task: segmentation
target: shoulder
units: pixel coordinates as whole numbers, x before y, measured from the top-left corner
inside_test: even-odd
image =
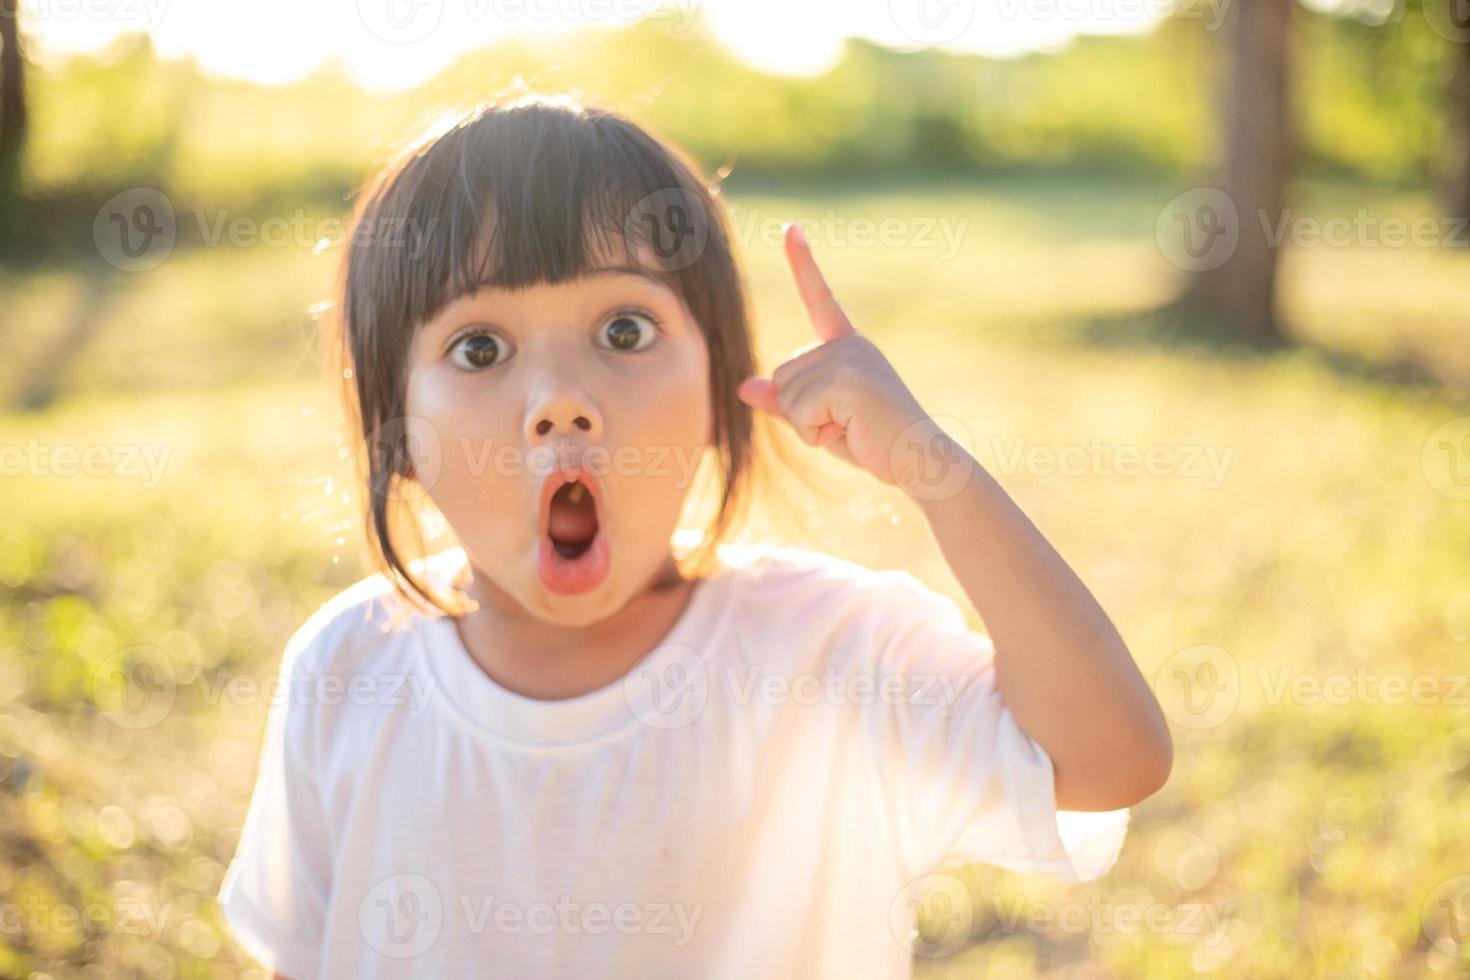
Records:
[[[321,604],[287,640],[280,672],[313,675],[336,674],[349,675],[380,668],[398,651],[408,648],[425,623],[425,614],[411,608],[398,596],[387,577],[379,572],[356,581]],[[416,563],[415,571],[426,569],[435,580],[451,571],[463,552],[449,552],[429,557],[426,563]]]
[[[879,568],[819,551],[784,546],[762,544],[729,546],[722,550],[748,597],[771,601],[829,601],[849,598],[864,608],[881,607],[911,608],[916,612],[965,617],[952,598],[934,589],[908,570]]]
[[[737,615],[745,657],[756,660],[792,658],[796,649],[809,648],[815,655],[866,658],[920,629],[963,634],[971,631],[966,615],[952,598],[932,588],[909,570],[878,568],[818,551],[771,545],[749,545],[721,548],[726,567],[736,579]]]
[[[858,590],[872,587],[884,573],[857,562],[818,551],[774,544],[754,543],[721,546],[722,561],[741,581],[747,591],[765,591],[771,593],[783,593],[793,588],[803,590]]]

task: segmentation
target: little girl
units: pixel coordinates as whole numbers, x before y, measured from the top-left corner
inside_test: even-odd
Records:
[[[759,376],[728,221],[716,193],[683,154],[617,114],[550,97],[491,103],[407,150],[366,188],[353,217],[334,322],[324,335],[361,452],[367,536],[380,571],[327,602],[287,643],[248,816],[218,899],[243,948],[286,977],[908,977],[913,956],[954,951],[969,939],[974,897],[941,869],[972,860],[1081,882],[1096,879],[1117,860],[1131,807],[1164,785],[1173,759],[1166,721],[1121,638],[1089,592],[993,479],[926,414],[874,343],[855,329],[827,287],[798,226],[788,226],[784,248],[816,341],[766,377]],[[751,494],[756,422],[790,430],[914,499],[991,638],[972,630],[958,607],[905,571],[881,571],[803,549],[726,543]],[[714,471],[713,515],[703,536],[674,533],[700,466]],[[425,554],[435,520],[459,546]]]

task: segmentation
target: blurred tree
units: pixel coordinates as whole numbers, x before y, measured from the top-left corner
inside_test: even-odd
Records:
[[[1226,14],[1230,53],[1223,89],[1224,165],[1219,184],[1235,206],[1239,240],[1231,256],[1217,268],[1194,273],[1182,297],[1186,311],[1226,325],[1245,340],[1266,344],[1279,343],[1283,337],[1274,311],[1279,240],[1273,234],[1279,226],[1292,146],[1288,42],[1293,0],[1235,0]]]
[[[7,204],[19,195],[21,162],[27,127],[24,72],[19,23],[19,0],[0,0],[0,71],[0,203]]]
[[[1465,0],[1444,0],[1449,4],[1451,22],[1466,34],[1455,45],[1455,64],[1450,103],[1455,117],[1453,128],[1457,130],[1459,154],[1452,176],[1453,180],[1450,203],[1451,215],[1457,218],[1470,219],[1470,9]]]

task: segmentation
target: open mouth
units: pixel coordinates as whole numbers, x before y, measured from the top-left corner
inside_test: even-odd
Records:
[[[611,549],[607,529],[602,527],[605,489],[594,475],[576,471],[552,475],[543,485],[543,521],[537,555],[538,577],[543,586],[553,595],[570,596],[592,592],[608,579],[611,567]]]
[[[596,504],[592,494],[580,480],[574,480],[561,486],[551,498],[548,517],[547,532],[555,551],[563,558],[577,559],[587,552],[596,537],[599,527]]]

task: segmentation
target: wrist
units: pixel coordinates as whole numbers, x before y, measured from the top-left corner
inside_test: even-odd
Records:
[[[895,441],[890,460],[895,483],[908,496],[921,505],[949,499],[959,494],[976,479],[979,465],[972,455],[931,417],[927,415],[905,428]]]

